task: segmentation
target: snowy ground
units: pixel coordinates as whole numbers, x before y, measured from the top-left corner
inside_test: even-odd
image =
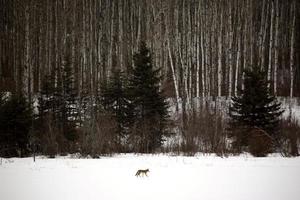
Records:
[[[100,159],[80,159],[62,158],[52,159],[38,158],[34,164],[32,158],[16,159],[3,159],[0,168],[0,200],[128,200],[154,200],[158,199],[169,200],[286,200],[300,200],[300,158],[285,158],[279,157],[257,158],[246,156],[223,158],[211,156],[200,156],[192,157],[157,155],[138,155],[129,154],[110,157],[104,157]],[[142,168],[150,168],[149,177],[134,177],[136,170]]]

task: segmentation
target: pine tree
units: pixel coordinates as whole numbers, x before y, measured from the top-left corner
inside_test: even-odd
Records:
[[[41,118],[41,119],[48,113],[55,110],[54,105],[54,91],[55,93],[54,83],[51,81],[53,80],[51,76],[50,75],[46,75],[43,80],[41,88],[41,90],[39,93],[38,101],[39,101],[38,109],[39,111],[39,118]]]
[[[123,74],[120,70],[115,70],[117,71],[113,71],[111,79],[107,83],[102,85],[101,99],[101,103],[106,111],[112,113],[115,118],[118,125],[117,131],[118,139],[118,144],[120,141],[124,136],[128,135],[129,129],[132,123],[132,105],[130,102],[128,93],[127,88],[127,82]]]
[[[57,69],[53,69],[50,75],[46,75],[43,80],[40,92],[39,90],[38,105],[38,114],[34,122],[34,131],[35,135],[34,136],[40,151],[48,155],[53,158],[58,153],[60,145],[59,146],[58,140],[63,141],[59,139],[64,137],[57,137],[62,135],[62,134],[58,127],[60,122],[60,107],[59,97],[61,97],[58,92],[56,85],[56,75]]]
[[[57,125],[61,122],[61,107],[63,102],[62,97],[62,80],[58,81],[58,72],[57,74],[58,69],[54,67],[49,75],[45,75],[42,82],[41,89],[39,92],[38,100],[39,102],[38,106],[39,114],[39,120],[43,120],[43,118],[47,115],[51,115],[51,117]]]
[[[30,105],[26,100],[24,96],[12,94],[4,100],[2,99],[4,95],[0,95],[1,100],[0,107],[0,132],[1,156],[9,156],[7,157],[16,156],[23,156],[29,154],[29,133],[32,123],[32,109]]]
[[[78,115],[77,103],[78,97],[77,93],[75,89],[74,78],[74,74],[72,70],[71,65],[70,58],[66,57],[63,64],[62,69],[63,75],[62,73],[62,78],[61,82],[58,87],[59,95],[58,97],[60,117],[61,127],[64,134],[67,140],[71,141],[75,141],[78,137],[75,130],[78,119],[79,113]]]
[[[275,97],[271,95],[268,87],[268,83],[265,77],[265,73],[258,68],[259,67],[255,67],[251,70],[249,69],[245,70],[244,89],[240,91],[240,96],[232,97],[232,104],[229,109],[230,122],[231,130],[231,137],[234,138],[234,144],[237,146],[248,146],[249,138],[252,136],[248,134],[255,128],[262,130],[269,136],[273,139],[276,139],[276,135],[279,123],[279,118],[283,111],[281,109],[281,104],[277,102]]]
[[[140,46],[139,52],[134,55],[134,66],[133,70],[132,75],[129,82],[129,89],[130,95],[132,99],[132,104],[134,107],[134,119],[135,129],[134,133],[137,151],[147,152],[151,152],[162,145],[165,136],[170,135],[167,129],[168,113],[168,104],[165,97],[163,95],[163,91],[161,91],[159,87],[160,79],[159,73],[161,69],[155,69],[152,65],[152,60],[150,52],[146,46],[146,45],[143,41]]]
[[[64,61],[63,65],[58,68],[53,69],[50,75],[46,75],[42,84],[41,90],[39,94],[39,115],[37,121],[39,124],[39,132],[38,136],[43,142],[44,140],[44,145],[49,146],[50,144],[51,152],[49,153],[57,153],[58,150],[63,151],[70,151],[72,147],[74,142],[78,139],[78,136],[76,128],[79,116],[78,112],[77,103],[78,99],[77,97],[77,93],[74,86],[74,76],[69,59],[66,57]],[[48,136],[52,134],[53,130],[55,130],[56,138],[51,138],[52,144],[55,140],[58,148],[54,151],[54,147],[48,142],[49,138]],[[49,149],[49,147],[41,147],[45,149]]]

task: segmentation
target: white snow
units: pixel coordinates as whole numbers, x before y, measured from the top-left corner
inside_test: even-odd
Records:
[[[32,158],[22,158],[2,159],[0,166],[0,200],[7,200],[131,200],[155,200],[159,199],[170,200],[281,200],[285,199],[292,200],[300,200],[300,158],[284,158],[279,156],[263,158],[255,158],[245,155],[236,157],[222,158],[211,155],[198,155],[194,157],[159,155],[143,155],[125,154],[111,157],[103,157],[99,159],[76,159],[68,157],[62,157],[54,159],[49,159],[38,157],[34,164]],[[149,177],[134,177],[136,170],[146,168],[150,169]]]

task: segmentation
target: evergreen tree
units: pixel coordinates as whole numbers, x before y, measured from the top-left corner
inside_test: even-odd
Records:
[[[69,141],[74,141],[78,138],[77,137],[75,129],[76,128],[76,124],[78,121],[78,115],[79,117],[77,106],[78,97],[77,93],[75,89],[74,78],[74,74],[71,67],[71,62],[70,62],[68,57],[66,57],[65,60],[62,70],[63,74],[62,75],[62,80],[59,86],[58,90],[60,90],[59,94],[61,98],[57,98],[60,105],[60,120],[62,129],[65,136]]]
[[[152,65],[152,59],[149,51],[144,42],[142,42],[140,46],[139,52],[134,55],[134,66],[132,76],[129,82],[129,90],[131,98],[132,105],[134,106],[134,124],[135,147],[137,151],[150,152],[161,146],[164,140],[164,136],[170,135],[167,129],[168,113],[168,104],[162,92],[159,87],[160,77],[159,75],[160,69],[154,69]]]
[[[58,152],[58,140],[57,136],[62,135],[58,128],[59,120],[59,107],[57,95],[57,89],[55,86],[55,77],[56,69],[53,69],[50,75],[46,75],[43,80],[41,88],[39,92],[38,102],[38,114],[35,120],[34,125],[35,141],[40,148],[39,150],[51,157],[55,157]]]
[[[38,101],[39,101],[38,109],[39,111],[39,117],[42,119],[46,113],[53,112],[54,112],[55,108],[54,100],[54,96],[55,90],[52,76],[48,75],[46,75],[43,80],[41,88],[41,90],[39,93]]]
[[[117,70],[112,73],[112,76],[108,83],[103,85],[102,88],[101,97],[101,103],[106,111],[107,111],[113,114],[116,120],[118,128],[117,129],[118,141],[116,142],[120,143],[120,140],[125,137],[124,136],[128,135],[129,129],[132,123],[132,113],[133,115],[132,108],[133,110],[132,105],[130,102],[127,90],[127,83],[122,72],[118,70]]]
[[[32,123],[32,109],[30,105],[26,100],[24,96],[20,95],[18,96],[12,93],[12,95],[4,99],[3,98],[4,95],[0,95],[1,100],[0,101],[0,132],[1,156],[9,156],[7,157],[16,156],[23,156],[29,153],[29,133]]]
[[[281,104],[277,102],[275,97],[270,94],[270,90],[268,88],[268,83],[265,77],[265,73],[255,66],[252,70],[249,69],[245,70],[244,88],[240,92],[240,96],[234,97],[232,99],[232,104],[229,109],[229,115],[231,119],[230,124],[232,130],[231,135],[234,139],[234,144],[241,147],[244,146],[248,146],[249,139],[250,135],[249,134],[254,128],[263,130],[269,136],[273,138],[271,139],[276,139],[276,135],[279,123],[279,118],[283,111],[281,109]]]
[[[51,146],[51,153],[58,153],[53,150],[55,148],[48,143],[49,138],[45,135],[52,133],[55,129],[57,135],[55,138],[51,137],[51,142],[55,141],[58,145],[55,151],[71,151],[74,143],[78,138],[78,136],[76,128],[79,116],[77,105],[78,102],[77,93],[74,86],[74,74],[71,67],[71,64],[67,56],[64,61],[63,65],[58,68],[53,69],[50,75],[45,76],[39,96],[39,115],[37,120],[40,126],[35,128],[39,129],[38,137],[43,141],[45,146]],[[46,149],[49,147],[45,147]]]
[[[41,89],[39,92],[39,96],[38,98],[39,102],[38,106],[39,114],[39,119],[41,120],[47,115],[51,115],[51,117],[57,125],[58,124],[60,123],[62,118],[61,115],[61,109],[63,101],[62,98],[62,80],[58,81],[58,72],[57,74],[58,68],[53,68],[50,75],[46,75],[43,80],[42,82]]]

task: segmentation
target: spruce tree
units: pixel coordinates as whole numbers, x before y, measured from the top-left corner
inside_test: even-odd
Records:
[[[150,52],[145,43],[142,42],[139,49],[139,52],[134,55],[134,65],[132,75],[129,82],[129,89],[131,98],[131,102],[134,108],[134,125],[135,147],[137,151],[146,152],[152,152],[157,148],[161,146],[164,140],[164,136],[167,136],[171,133],[167,130],[168,112],[168,104],[165,97],[163,95],[163,91],[161,91],[159,87],[160,79],[159,73],[161,69],[154,69]]]
[[[44,132],[50,131],[48,126],[51,126],[51,129],[56,130],[57,138],[53,138],[59,143],[58,146],[61,151],[71,151],[75,141],[78,139],[78,135],[76,129],[77,124],[79,116],[77,103],[78,103],[77,93],[74,86],[74,76],[69,59],[66,57],[63,63],[63,65],[58,68],[53,69],[50,75],[46,75],[42,84],[41,90],[39,94],[39,107],[38,105],[39,112],[38,119],[39,125],[38,129],[40,129],[39,138],[45,138]]]
[[[102,85],[101,94],[101,103],[106,111],[113,114],[115,118],[117,123],[117,127],[118,143],[120,143],[120,141],[124,136],[128,135],[129,129],[132,123],[132,105],[130,102],[128,93],[127,88],[127,82],[123,74],[120,70],[115,70],[117,71],[113,71],[112,76],[108,82],[108,83]]]
[[[61,93],[58,89],[57,85],[58,85],[56,80],[58,70],[54,68],[49,75],[45,75],[42,82],[41,89],[39,92],[38,114],[34,124],[35,136],[40,145],[40,149],[43,153],[47,154],[51,157],[54,157],[59,151],[61,146],[66,146],[61,144],[64,139],[61,129],[59,129],[61,122],[61,111],[60,111],[62,103],[61,102]]]
[[[13,94],[3,100],[3,95],[0,95],[1,100],[0,107],[0,132],[1,156],[5,156],[9,157],[14,156],[24,156],[28,154],[30,150],[29,149],[29,133],[32,123],[32,117],[33,113],[30,104],[26,100],[26,98],[22,95],[17,95]]]
[[[57,78],[58,76],[58,68],[53,68],[50,74],[49,75],[45,75],[42,82],[41,89],[39,92],[38,100],[39,102],[38,106],[39,114],[39,119],[42,120],[46,115],[50,115],[53,120],[57,125],[62,121],[61,112],[62,107],[63,103],[64,103],[62,98],[63,94],[62,89],[62,81]]]
[[[38,109],[39,111],[39,118],[41,118],[42,119],[47,113],[54,112],[55,108],[54,107],[54,91],[55,93],[54,83],[51,81],[53,80],[51,76],[52,75],[46,75],[43,80],[41,88],[41,90],[39,93],[38,101],[39,101]]]
[[[71,63],[69,57],[66,57],[64,63],[62,67],[62,79],[58,89],[60,94],[58,99],[59,105],[61,127],[65,136],[67,140],[74,142],[78,137],[76,134],[75,127],[76,129],[76,124],[78,121],[78,115],[79,117],[77,106],[78,97],[77,93],[75,89],[74,78],[74,73],[71,67]]]
[[[268,87],[268,83],[265,77],[265,73],[258,68],[257,66],[252,69],[245,69],[244,89],[240,90],[240,96],[232,97],[232,103],[229,110],[230,122],[231,130],[231,136],[234,140],[234,144],[239,147],[248,146],[249,138],[252,136],[248,134],[255,128],[262,130],[269,136],[273,139],[276,139],[277,135],[277,131],[279,124],[279,118],[283,111],[281,109],[281,104],[277,102],[275,97],[271,95]]]

